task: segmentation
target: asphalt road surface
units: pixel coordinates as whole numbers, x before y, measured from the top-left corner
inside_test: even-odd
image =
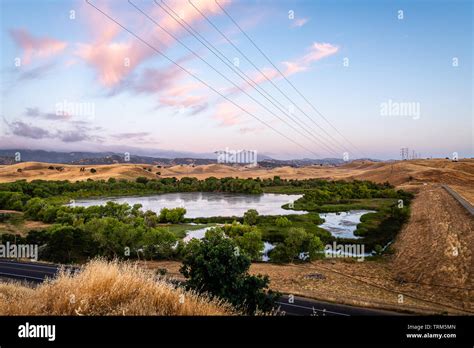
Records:
[[[288,295],[283,295],[277,303],[281,312],[286,315],[309,316],[373,316],[402,315],[399,313],[382,310],[370,309],[359,307],[338,304],[320,301],[296,296],[290,298]]]
[[[37,263],[31,262],[19,262],[11,260],[0,260],[0,277],[9,278],[32,282],[38,283],[42,282],[47,278],[54,278],[58,272],[60,266],[52,264]]]
[[[460,195],[455,191],[450,188],[449,186],[445,185],[441,185],[444,189],[454,197],[471,215],[474,215],[474,206],[472,205]]]
[[[283,295],[277,303],[279,309],[282,315],[303,316],[350,316],[373,315],[379,316],[382,315],[400,315],[399,313],[338,304],[331,303],[295,296]],[[42,263],[26,262],[21,262],[10,260],[0,260],[0,278],[9,278],[37,283],[41,283],[47,278],[54,278],[60,269],[60,265]],[[69,266],[74,271],[75,269]]]

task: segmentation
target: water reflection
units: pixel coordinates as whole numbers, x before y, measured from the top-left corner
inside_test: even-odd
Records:
[[[301,211],[296,211],[281,209],[282,205],[293,202],[303,195],[267,194],[256,195],[246,194],[224,193],[191,192],[189,193],[170,193],[152,196],[134,196],[111,198],[97,199],[79,200],[75,202],[75,206],[83,206],[102,205],[109,201],[120,203],[127,203],[131,205],[138,204],[142,204],[144,210],[151,210],[158,213],[163,208],[168,208],[183,207],[187,209],[186,217],[191,218],[202,217],[225,216],[242,216],[249,209],[256,209],[260,215],[277,215],[304,214],[307,212]]]
[[[324,223],[320,225],[320,227],[329,231],[334,237],[345,238],[352,238],[356,239],[360,237],[354,235],[354,231],[356,230],[357,226],[360,222],[361,216],[368,213],[374,212],[376,211],[364,210],[352,210],[352,211],[336,213],[330,213],[320,214],[321,218],[325,219]]]

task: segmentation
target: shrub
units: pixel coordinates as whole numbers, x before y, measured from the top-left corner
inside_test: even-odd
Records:
[[[287,217],[281,216],[277,218],[276,217],[275,224],[276,226],[281,227],[287,227],[291,225],[291,222]]]
[[[161,209],[160,214],[158,218],[160,222],[165,223],[173,223],[175,224],[183,221],[184,220],[184,216],[186,213],[186,209],[184,208],[179,207],[171,209],[165,208]]]
[[[279,262],[291,262],[297,260],[303,260],[310,261],[323,256],[321,252],[325,248],[319,237],[306,232],[304,228],[289,228],[288,234],[283,243],[279,243],[274,249],[270,251],[270,257],[272,261]],[[303,258],[299,257],[302,254],[306,256]]]
[[[262,236],[261,232],[256,229],[252,229],[251,231],[245,233],[241,236],[236,237],[235,241],[240,250],[249,256],[252,260],[256,261],[260,261],[262,257],[262,253],[264,248],[264,243],[262,240]]]
[[[254,225],[257,223],[258,219],[258,214],[257,210],[253,209],[250,209],[244,213],[244,223],[250,225]]]
[[[269,281],[268,276],[257,276],[249,275],[250,259],[247,255],[236,251],[237,244],[231,239],[225,237],[222,231],[213,230],[208,232],[202,240],[192,239],[183,249],[183,265],[180,270],[187,280],[188,287],[197,291],[209,294],[227,301],[249,314],[259,311],[271,311],[278,296],[268,289]]]
[[[144,177],[137,177],[135,181],[137,182],[135,183],[143,184],[147,184],[149,180],[148,178]]]

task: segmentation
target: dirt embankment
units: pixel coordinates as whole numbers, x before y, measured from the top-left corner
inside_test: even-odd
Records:
[[[473,296],[474,292],[465,292],[461,289],[474,289],[474,218],[447,192],[439,186],[430,186],[420,192],[413,203],[410,221],[398,236],[394,246],[396,253],[393,260],[393,272],[395,277],[401,281],[439,284],[454,296]],[[474,311],[473,303],[474,298],[471,297],[470,305]]]

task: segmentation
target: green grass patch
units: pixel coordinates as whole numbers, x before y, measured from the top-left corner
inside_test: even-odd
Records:
[[[262,239],[271,243],[283,242],[287,235],[290,228],[304,228],[309,233],[316,235],[324,242],[328,242],[333,239],[333,238],[329,232],[317,226],[324,221],[315,213],[307,213],[309,214],[297,215],[284,215],[290,221],[290,225],[286,226],[278,226],[276,221],[279,216],[259,216],[257,226],[262,233]]]

